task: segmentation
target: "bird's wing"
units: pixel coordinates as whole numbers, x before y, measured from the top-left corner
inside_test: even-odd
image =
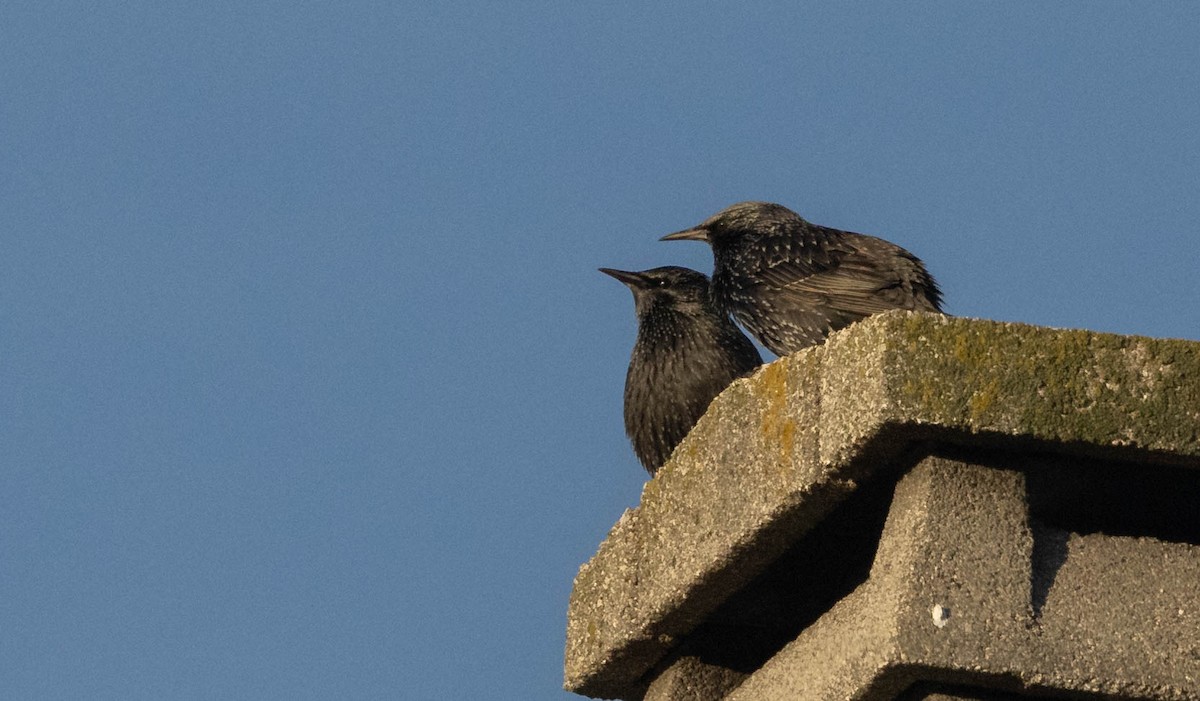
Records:
[[[847,239],[846,232],[814,225],[804,222],[802,226],[790,231],[785,235],[769,237],[754,244],[763,248],[755,257],[763,267],[754,274],[768,284],[779,288],[795,280],[836,268],[844,257],[855,250]]]
[[[830,236],[828,240],[836,243],[823,249],[821,258],[803,257],[778,262],[760,273],[762,279],[784,298],[803,308],[826,306],[845,316],[847,321],[896,308],[911,307],[913,276],[919,272],[919,262],[898,246],[876,238],[817,227],[837,236]]]

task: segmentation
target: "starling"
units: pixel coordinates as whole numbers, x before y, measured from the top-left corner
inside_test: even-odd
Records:
[[[935,281],[918,258],[897,245],[875,237],[812,224],[784,206],[763,202],[740,202],[725,209],[693,228],[667,235],[661,240],[696,240],[710,243],[714,257],[712,296],[718,308],[730,314],[776,355],[782,356],[822,342],[832,332],[875,313],[896,309],[941,312],[941,293]]]
[[[723,312],[717,310],[711,301],[709,279],[703,274],[686,268],[669,266],[638,272],[601,268],[602,272],[625,284],[633,292],[639,329],[627,373],[624,395],[624,425],[638,459],[653,476],[706,410],[711,401],[735,379],[750,373],[763,362],[755,346]]]

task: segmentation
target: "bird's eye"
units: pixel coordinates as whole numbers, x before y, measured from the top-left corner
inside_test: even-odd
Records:
[[[665,280],[658,280],[657,283],[657,287],[663,288],[662,287],[667,287],[667,281]]]

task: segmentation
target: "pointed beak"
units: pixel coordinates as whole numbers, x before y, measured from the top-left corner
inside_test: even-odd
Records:
[[[707,229],[702,226],[696,227],[676,232],[661,237],[660,241],[692,240],[696,241],[709,242],[709,233]]]
[[[614,278],[628,286],[636,286],[640,284],[642,278],[638,273],[608,268],[599,268],[599,271]]]

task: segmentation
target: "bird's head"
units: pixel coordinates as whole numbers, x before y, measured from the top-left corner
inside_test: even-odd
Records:
[[[781,232],[803,220],[793,211],[781,205],[767,202],[747,201],[737,203],[727,207],[695,227],[666,235],[659,239],[664,241],[685,240],[702,241],[714,246],[720,245],[744,238],[770,235]]]
[[[633,292],[637,314],[641,316],[656,308],[668,308],[683,312],[701,313],[709,303],[709,280],[707,276],[691,269],[675,266],[665,266],[638,272],[634,272],[605,268],[599,270],[625,284]]]

